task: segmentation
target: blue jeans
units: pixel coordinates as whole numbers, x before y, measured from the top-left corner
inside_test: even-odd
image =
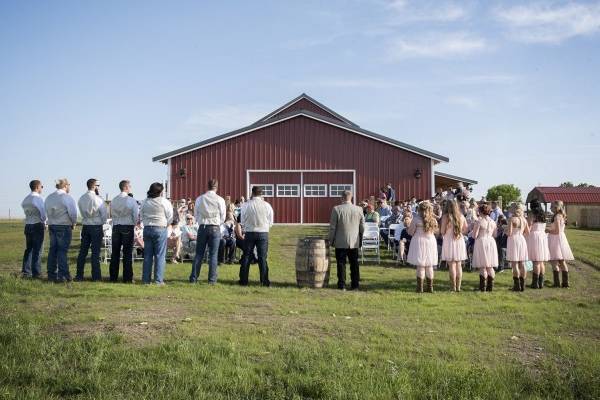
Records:
[[[268,275],[268,265],[267,261],[268,245],[268,232],[246,232],[244,242],[244,252],[240,269],[240,285],[247,285],[250,265],[251,261],[251,256],[254,252],[254,248],[256,247],[257,253],[261,285],[266,286],[270,286],[270,283]]]
[[[26,240],[26,247],[23,258],[22,273],[23,276],[32,277],[38,277],[41,272],[41,252],[43,245],[45,227],[43,223],[39,223],[35,224],[26,224],[25,227],[24,232]]]
[[[92,278],[93,281],[97,281],[101,280],[100,253],[104,234],[102,225],[83,225],[82,229],[80,251],[77,259],[76,280],[83,280],[84,276],[84,270],[85,262],[88,252],[91,246],[91,256]]]
[[[206,251],[207,246],[209,250],[209,267],[208,282],[212,284],[216,283],[217,278],[218,251],[222,235],[221,234],[220,227],[215,225],[200,225],[197,236],[196,250],[196,254],[192,264],[192,268],[189,280],[193,283],[198,280],[202,262]]]
[[[162,227],[152,226],[145,226],[143,230],[144,248],[144,254],[142,280],[145,283],[151,283],[152,268],[154,262],[154,281],[157,283],[163,283],[164,272],[166,261],[167,239],[167,229]]]
[[[47,263],[47,270],[48,280],[61,281],[70,281],[71,277],[69,269],[67,255],[70,245],[72,237],[72,226],[68,225],[49,225],[50,244]]]

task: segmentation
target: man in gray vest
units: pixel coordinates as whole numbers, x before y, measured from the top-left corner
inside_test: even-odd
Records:
[[[100,254],[103,236],[103,226],[107,220],[107,210],[103,200],[99,195],[99,182],[93,178],[86,181],[88,191],[80,197],[78,204],[79,210],[82,217],[82,226],[80,251],[77,260],[76,281],[82,281],[84,277],[84,270],[85,262],[88,252],[91,246],[91,255],[92,281],[101,281]]]
[[[119,265],[121,257],[121,248],[123,259],[123,283],[133,283],[132,255],[134,242],[134,230],[139,218],[139,207],[136,201],[131,194],[131,185],[129,180],[122,180],[119,184],[120,194],[113,199],[110,206],[110,211],[112,219],[112,247],[109,274],[111,282],[117,282],[119,273]]]
[[[342,200],[342,204],[334,207],[331,214],[329,233],[329,237],[330,245],[335,248],[335,252],[337,264],[338,286],[339,289],[345,289],[346,267],[346,257],[350,264],[351,290],[355,290],[359,288],[359,283],[360,277],[359,273],[358,250],[361,245],[361,240],[364,230],[365,221],[363,211],[360,207],[352,204],[352,193],[349,191],[344,191],[341,196]]]
[[[44,200],[41,195],[43,187],[39,180],[32,180],[29,184],[31,192],[23,201],[21,204],[25,214],[25,227],[24,231],[26,239],[26,249],[24,253],[22,267],[22,276],[26,278],[39,278],[41,271],[41,251],[43,246],[46,218],[46,213],[44,207]]]

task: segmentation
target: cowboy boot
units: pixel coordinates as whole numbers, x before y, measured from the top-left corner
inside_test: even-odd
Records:
[[[519,290],[520,292],[520,286],[519,279],[521,279],[517,277],[513,277],[513,286],[512,291],[518,292]]]
[[[417,281],[416,292],[419,293],[423,293],[423,279],[417,277]]]
[[[559,271],[557,271],[553,270],[553,287],[560,287],[560,276]]]
[[[542,274],[541,273],[538,277],[538,289],[542,289],[544,286],[544,275]]]
[[[519,287],[521,292],[523,292],[525,287],[525,278],[523,277],[519,277]]]
[[[492,292],[493,288],[494,279],[493,277],[488,275],[487,280],[487,285],[486,289],[488,292]]]
[[[569,272],[567,271],[562,271],[562,287],[565,288],[569,288]]]
[[[532,273],[532,282],[530,286],[531,289],[537,289],[538,287],[538,276],[539,278],[538,274]]]
[[[481,274],[480,276],[479,289],[481,292],[485,292],[486,290],[486,278],[484,278]]]
[[[433,293],[433,279],[431,278],[426,278],[426,292],[431,293]]]

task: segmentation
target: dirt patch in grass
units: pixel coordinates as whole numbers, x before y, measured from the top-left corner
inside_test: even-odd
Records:
[[[536,376],[540,376],[543,368],[542,363],[546,357],[546,350],[532,337],[521,335],[515,335],[508,339],[507,347],[510,357],[514,358],[517,362],[521,364]]]

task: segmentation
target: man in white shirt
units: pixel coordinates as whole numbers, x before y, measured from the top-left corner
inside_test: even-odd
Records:
[[[121,257],[121,248],[123,259],[123,283],[133,283],[132,255],[134,242],[134,231],[139,219],[139,207],[137,202],[131,194],[131,183],[127,180],[122,180],[119,184],[120,194],[113,199],[110,206],[110,212],[112,220],[112,234],[111,238],[112,244],[111,258],[109,272],[111,282],[117,282],[119,273],[119,264]]]
[[[103,200],[99,195],[99,189],[100,185],[97,179],[91,178],[86,183],[88,191],[79,198],[78,206],[82,219],[81,243],[79,254],[77,260],[76,281],[83,281],[84,277],[84,267],[88,252],[91,246],[91,255],[92,281],[101,281],[100,254],[104,234],[103,227],[107,220],[107,209]]]
[[[491,205],[492,207],[492,209],[490,215],[489,215],[491,219],[495,222],[497,222],[499,217],[503,215],[503,213],[499,206],[498,205],[497,201],[492,201]]]
[[[209,249],[209,273],[208,280],[209,284],[215,284],[217,280],[218,252],[221,236],[220,225],[225,221],[226,211],[225,202],[223,198],[217,195],[218,183],[217,179],[209,179],[208,186],[208,191],[196,199],[195,206],[195,216],[196,220],[199,225],[197,238],[196,253],[192,266],[192,270],[189,279],[191,283],[197,282],[207,245]]]
[[[47,273],[49,281],[62,282],[68,282],[72,280],[69,269],[67,255],[70,245],[72,237],[72,229],[76,225],[78,215],[77,206],[74,199],[69,195],[70,189],[70,184],[66,178],[56,180],[56,191],[50,194],[45,201],[45,209],[49,228],[50,244],[47,262]]]
[[[44,200],[41,196],[43,186],[39,180],[32,180],[29,184],[31,192],[23,201],[21,205],[25,214],[25,228],[24,232],[26,240],[26,247],[23,258],[22,271],[23,278],[39,278],[41,271],[41,252],[43,245],[46,217],[44,206]]]
[[[268,233],[270,228],[273,224],[273,210],[270,204],[262,199],[262,187],[255,185],[252,189],[252,198],[243,204],[241,211],[241,223],[245,231],[244,246],[244,255],[242,259],[240,270],[240,279],[239,284],[245,287],[248,283],[248,278],[250,263],[250,257],[256,246],[260,276],[260,282],[262,286],[270,286],[268,271],[267,255],[268,251]]]

